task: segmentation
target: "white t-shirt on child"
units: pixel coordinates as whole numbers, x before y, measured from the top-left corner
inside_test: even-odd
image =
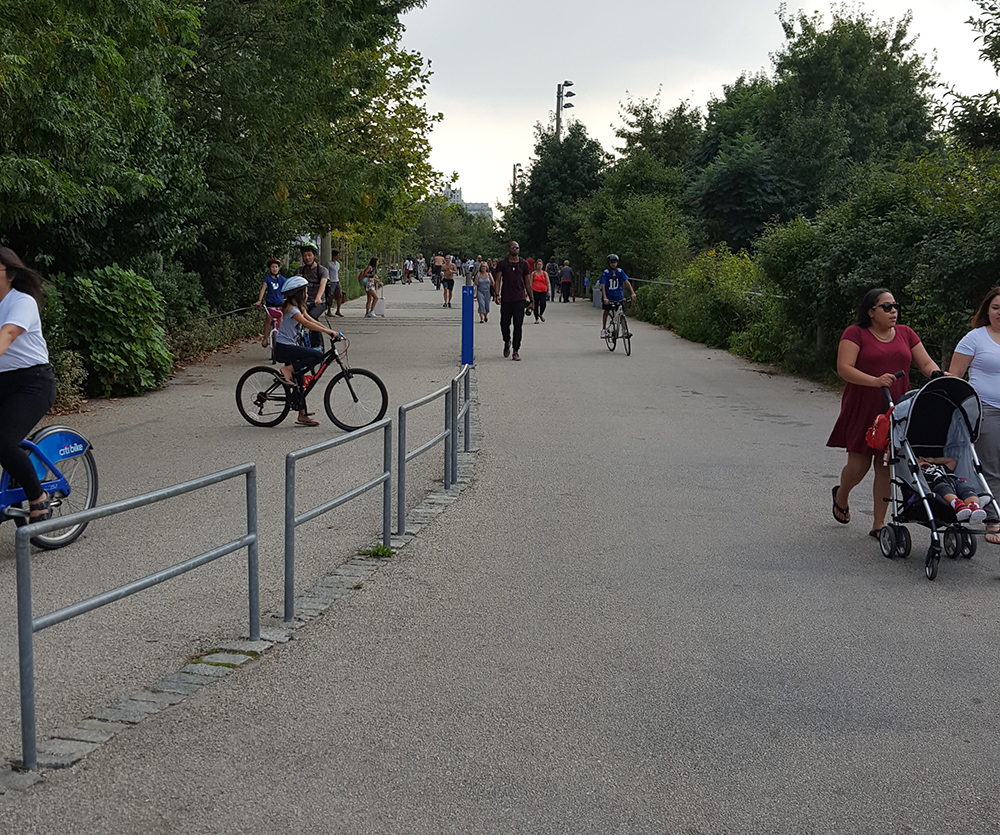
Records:
[[[1000,347],[990,336],[986,326],[968,332],[955,349],[955,353],[973,357],[969,369],[969,379],[983,403],[995,408],[1000,408]]]

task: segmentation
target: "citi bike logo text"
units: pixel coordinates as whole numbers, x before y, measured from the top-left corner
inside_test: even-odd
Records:
[[[73,454],[82,452],[84,449],[84,445],[79,443],[73,443],[71,444],[67,444],[60,448],[59,453],[62,458]]]

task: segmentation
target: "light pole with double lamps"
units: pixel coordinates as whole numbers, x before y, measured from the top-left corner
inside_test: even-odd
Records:
[[[568,109],[574,107],[573,103],[569,102],[564,103],[564,99],[575,96],[575,92],[564,89],[573,86],[573,81],[565,80],[557,86],[556,115],[556,133],[557,141],[561,141],[561,114],[564,109]]]

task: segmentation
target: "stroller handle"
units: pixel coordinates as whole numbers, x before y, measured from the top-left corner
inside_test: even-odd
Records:
[[[890,390],[887,386],[882,389],[888,405],[892,407],[893,403],[891,396]],[[895,379],[899,379],[905,376],[905,371],[897,371],[894,375]]]

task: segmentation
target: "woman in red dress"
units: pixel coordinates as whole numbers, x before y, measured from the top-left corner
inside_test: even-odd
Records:
[[[882,460],[882,453],[868,446],[865,437],[876,416],[885,412],[887,407],[882,388],[887,386],[895,403],[909,388],[909,369],[913,362],[926,377],[939,370],[913,329],[897,323],[900,306],[886,288],[875,288],[866,293],[859,304],[856,322],[843,333],[839,346],[837,366],[838,375],[846,381],[840,414],[826,446],[847,448],[848,460],[841,473],[840,484],[833,488],[833,516],[839,523],[850,522],[849,497],[851,490],[861,482],[874,461],[874,521],[869,535],[877,538],[883,525],[890,495],[889,467]],[[896,380],[894,373],[904,371],[904,376]]]

